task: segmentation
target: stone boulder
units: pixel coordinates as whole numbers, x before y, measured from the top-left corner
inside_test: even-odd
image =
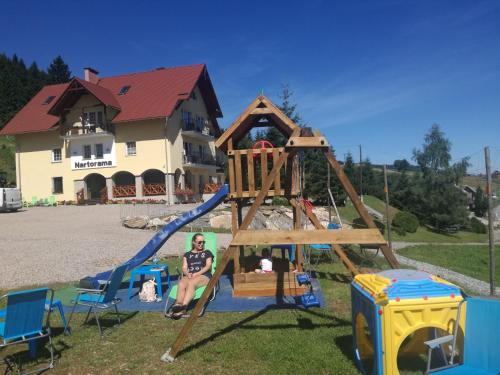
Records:
[[[139,229],[144,229],[148,225],[149,219],[147,216],[139,216],[137,217],[129,217],[125,218],[122,224],[126,227],[128,228]]]

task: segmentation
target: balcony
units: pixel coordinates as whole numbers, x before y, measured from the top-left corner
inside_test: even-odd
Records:
[[[206,141],[215,141],[215,135],[210,127],[206,125],[201,126],[200,124],[196,124],[193,122],[187,122],[181,121],[181,133],[183,136],[188,137],[199,140]]]
[[[84,125],[78,125],[68,128],[63,128],[61,137],[66,140],[77,139],[104,137],[108,136],[113,137],[114,133],[111,125],[103,124],[99,125],[93,124],[86,124]]]
[[[204,168],[215,169],[219,168],[218,161],[214,156],[206,154],[198,155],[200,154],[184,154],[183,157],[183,167],[186,168],[192,167],[193,168]]]

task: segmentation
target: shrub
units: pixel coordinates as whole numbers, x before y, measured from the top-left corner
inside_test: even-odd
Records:
[[[407,233],[415,233],[419,226],[419,221],[417,217],[413,214],[408,212],[403,211],[399,211],[394,217],[392,221],[392,224],[396,233],[400,235],[404,235]]]
[[[356,229],[366,229],[367,227],[363,220],[362,219],[358,217],[359,218],[354,219],[352,223],[353,228]],[[385,231],[385,224],[383,223],[379,220],[374,218],[373,220],[378,229],[380,230],[383,235]]]
[[[487,227],[479,220],[475,217],[472,217],[470,220],[470,231],[476,233],[483,233],[483,234],[487,233]]]
[[[287,198],[283,197],[273,197],[272,201],[272,205],[277,206],[290,206],[290,204]]]

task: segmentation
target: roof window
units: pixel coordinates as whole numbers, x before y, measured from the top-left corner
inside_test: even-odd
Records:
[[[52,102],[52,100],[56,97],[54,96],[48,96],[42,104],[43,105],[47,105]]]
[[[129,85],[125,85],[127,86],[123,86],[120,90],[119,94],[117,95],[123,95],[127,94],[127,93],[129,90],[131,86]]]

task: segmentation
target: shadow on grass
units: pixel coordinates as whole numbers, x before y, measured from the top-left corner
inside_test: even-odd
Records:
[[[346,326],[350,326],[351,322],[343,319],[331,316],[320,311],[310,310],[303,309],[291,304],[289,305],[286,304],[282,305],[271,305],[219,331],[181,350],[177,356],[182,356],[182,355],[197,349],[215,340],[220,337],[230,333],[238,329],[251,330],[271,330],[290,329],[297,328],[307,330],[312,330],[318,328],[332,328]],[[332,322],[329,323],[319,324],[314,323],[310,318],[304,317],[297,317],[297,324],[277,324],[265,325],[249,324],[272,310],[276,310],[278,309],[290,309],[299,311],[317,317],[331,320]]]
[[[347,275],[342,273],[338,273],[319,271],[311,271],[311,275],[313,278],[320,279],[330,280],[336,282],[338,282],[344,284],[348,284],[352,281],[351,277]]]
[[[99,321],[104,334],[106,329],[110,329],[115,327],[119,327],[121,325],[125,323],[139,313],[139,311],[130,312],[124,313],[126,312],[119,312],[121,323],[118,323],[117,317],[114,311],[107,311],[99,315]],[[90,314],[88,322],[82,322],[81,326],[95,326],[97,331],[97,323],[94,315]]]
[[[357,367],[357,365],[353,358],[353,336],[351,335],[343,335],[345,336],[340,336],[335,338],[335,343],[337,347],[341,350],[344,355],[345,358],[349,359],[349,361]],[[350,321],[348,325],[351,325]]]

